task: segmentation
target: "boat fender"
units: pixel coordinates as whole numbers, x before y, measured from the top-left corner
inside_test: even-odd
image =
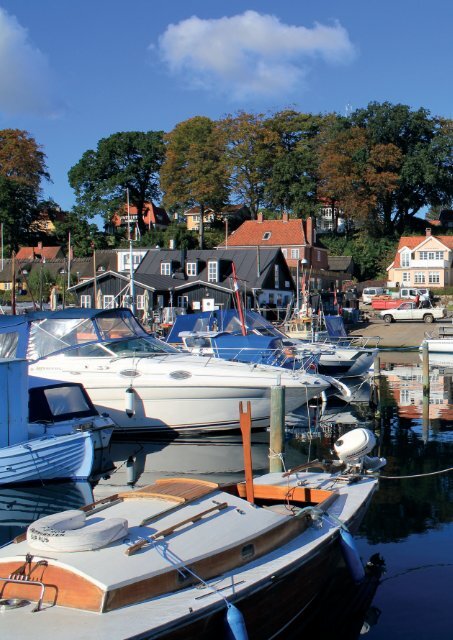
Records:
[[[120,539],[128,537],[128,521],[123,518],[111,518],[86,524],[86,513],[80,510],[74,509],[45,516],[32,523],[27,530],[27,543],[34,549],[39,550],[65,552],[72,552],[87,551],[102,548]]]
[[[135,411],[135,392],[133,388],[132,387],[128,387],[125,392],[125,409],[127,416],[131,418],[134,415]]]
[[[365,576],[365,570],[354,540],[350,532],[341,527],[340,532],[341,547],[344,559],[353,579],[357,583],[361,582]]]
[[[248,640],[248,635],[245,624],[244,618],[242,614],[239,609],[230,603],[228,603],[227,608],[226,619],[228,627],[228,640]]]

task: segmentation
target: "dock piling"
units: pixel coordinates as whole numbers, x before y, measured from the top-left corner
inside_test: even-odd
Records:
[[[271,387],[271,405],[270,428],[270,445],[269,468],[270,472],[281,472],[284,470],[283,461],[285,442],[285,387],[281,385],[280,379],[277,379],[277,385]]]

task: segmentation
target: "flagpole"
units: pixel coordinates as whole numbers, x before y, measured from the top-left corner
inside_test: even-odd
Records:
[[[129,193],[129,189],[127,187],[127,198],[128,220],[128,226],[129,248],[130,274],[130,281],[131,311],[135,316],[135,293],[134,289],[133,268],[133,255],[132,238],[130,224],[131,226],[130,214]]]
[[[94,298],[92,308],[96,309],[97,307],[97,290],[96,269],[96,253],[94,241],[92,242],[93,252],[93,292]]]

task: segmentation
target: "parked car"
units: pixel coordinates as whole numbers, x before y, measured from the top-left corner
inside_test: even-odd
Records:
[[[379,295],[383,295],[385,292],[384,288],[380,287],[368,287],[363,290],[362,295],[362,300],[363,304],[371,304],[371,301],[373,297]]]
[[[437,320],[440,320],[446,316],[446,309],[443,307],[420,307],[414,302],[403,302],[398,307],[384,310],[379,313],[380,317],[388,324],[398,321],[422,321],[426,323],[432,323]]]

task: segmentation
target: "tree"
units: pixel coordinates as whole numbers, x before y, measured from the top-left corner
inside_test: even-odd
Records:
[[[241,202],[247,206],[251,212],[253,220],[255,219],[259,210],[265,203],[266,185],[272,175],[272,169],[277,155],[283,151],[280,145],[281,137],[277,131],[269,126],[262,114],[252,114],[240,112],[235,116],[229,115],[219,123],[223,131],[227,142],[226,157],[230,179],[230,188],[233,200]]]
[[[277,113],[266,121],[266,125],[277,134],[279,139],[278,144],[279,152],[275,154],[269,179],[266,182],[264,191],[267,205],[275,209],[313,214],[317,208],[317,141],[322,123],[326,117],[301,113],[291,110],[286,110]]]
[[[96,248],[107,248],[107,243],[104,235],[100,233],[96,224],[91,224],[75,210],[66,214],[64,220],[55,221],[55,235],[67,254],[68,252],[68,246],[69,232],[71,235],[71,250],[74,257],[84,257],[92,255],[92,247],[94,242]]]
[[[166,158],[161,170],[161,185],[164,192],[164,204],[168,207],[179,206],[184,208],[198,206],[200,210],[199,239],[199,247],[203,249],[204,239],[204,214],[207,207],[219,210],[226,204],[228,196],[228,175],[226,170],[224,138],[218,124],[206,117],[196,116],[178,124],[166,137]]]
[[[27,131],[5,129],[0,132],[0,221],[4,226],[4,237],[6,242],[16,249],[27,232],[31,223],[38,215],[38,203],[41,181],[49,178],[45,163],[45,156],[40,147]]]
[[[143,214],[146,203],[160,198],[159,179],[159,171],[164,158],[163,131],[150,131],[146,132],[121,132],[100,140],[95,151],[91,150],[86,151],[78,163],[72,167],[68,173],[69,183],[75,191],[78,206],[77,211],[87,219],[101,214],[107,224],[110,221],[114,213],[123,209],[126,201],[126,191],[129,190],[129,203],[137,208],[137,220],[141,233],[146,230],[143,220]]]

